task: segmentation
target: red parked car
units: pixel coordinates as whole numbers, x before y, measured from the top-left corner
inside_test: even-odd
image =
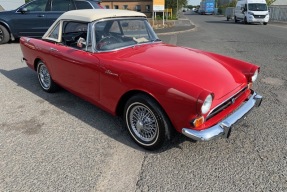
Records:
[[[147,149],[155,149],[160,147],[171,138],[173,129],[195,140],[205,141],[220,136],[228,137],[232,126],[235,122],[243,117],[254,107],[260,105],[262,97],[254,92],[251,88],[258,75],[259,67],[249,63],[228,57],[200,50],[169,45],[160,41],[149,24],[144,14],[125,10],[112,10],[98,9],[96,10],[78,10],[66,12],[55,22],[41,39],[22,37],[20,43],[23,54],[23,59],[31,69],[36,70],[41,87],[48,92],[55,92],[59,86],[115,115],[122,116],[131,136],[136,143]]]

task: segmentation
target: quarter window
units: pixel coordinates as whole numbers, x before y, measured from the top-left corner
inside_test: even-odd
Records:
[[[59,34],[59,27],[60,25],[59,22],[49,35],[48,38],[58,40]]]

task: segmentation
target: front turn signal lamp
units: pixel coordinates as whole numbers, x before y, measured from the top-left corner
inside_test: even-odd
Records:
[[[202,125],[204,122],[204,118],[205,117],[201,116],[197,118],[192,121],[192,123],[194,127],[198,127]]]

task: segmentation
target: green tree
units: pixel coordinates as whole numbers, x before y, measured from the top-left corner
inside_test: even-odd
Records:
[[[266,0],[267,5],[269,6],[277,0]]]
[[[173,10],[173,14],[177,14],[177,7],[180,11],[181,8],[186,6],[188,2],[187,0],[166,0],[165,3],[166,8],[171,8]]]

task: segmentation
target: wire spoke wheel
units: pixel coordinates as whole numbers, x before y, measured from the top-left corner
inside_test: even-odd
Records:
[[[51,83],[51,78],[49,73],[45,65],[41,65],[39,68],[39,78],[40,82],[44,89],[48,89],[50,87]]]
[[[155,116],[151,110],[145,106],[137,103],[135,103],[135,105],[130,107],[132,108],[131,109],[129,115],[129,120],[131,123],[131,127],[134,132],[138,138],[139,137],[142,141],[150,142],[155,139],[159,129],[157,120]]]
[[[39,61],[37,67],[37,73],[39,82],[43,90],[45,90],[47,92],[55,92],[57,90],[57,86],[52,79],[52,78],[48,69],[45,64],[41,61]]]
[[[124,113],[124,119],[129,132],[132,138],[137,144],[146,149],[151,150],[157,149],[161,147],[165,142],[170,139],[171,125],[169,120],[159,104],[151,97],[147,95],[139,93],[133,96],[128,100],[125,106]]]

